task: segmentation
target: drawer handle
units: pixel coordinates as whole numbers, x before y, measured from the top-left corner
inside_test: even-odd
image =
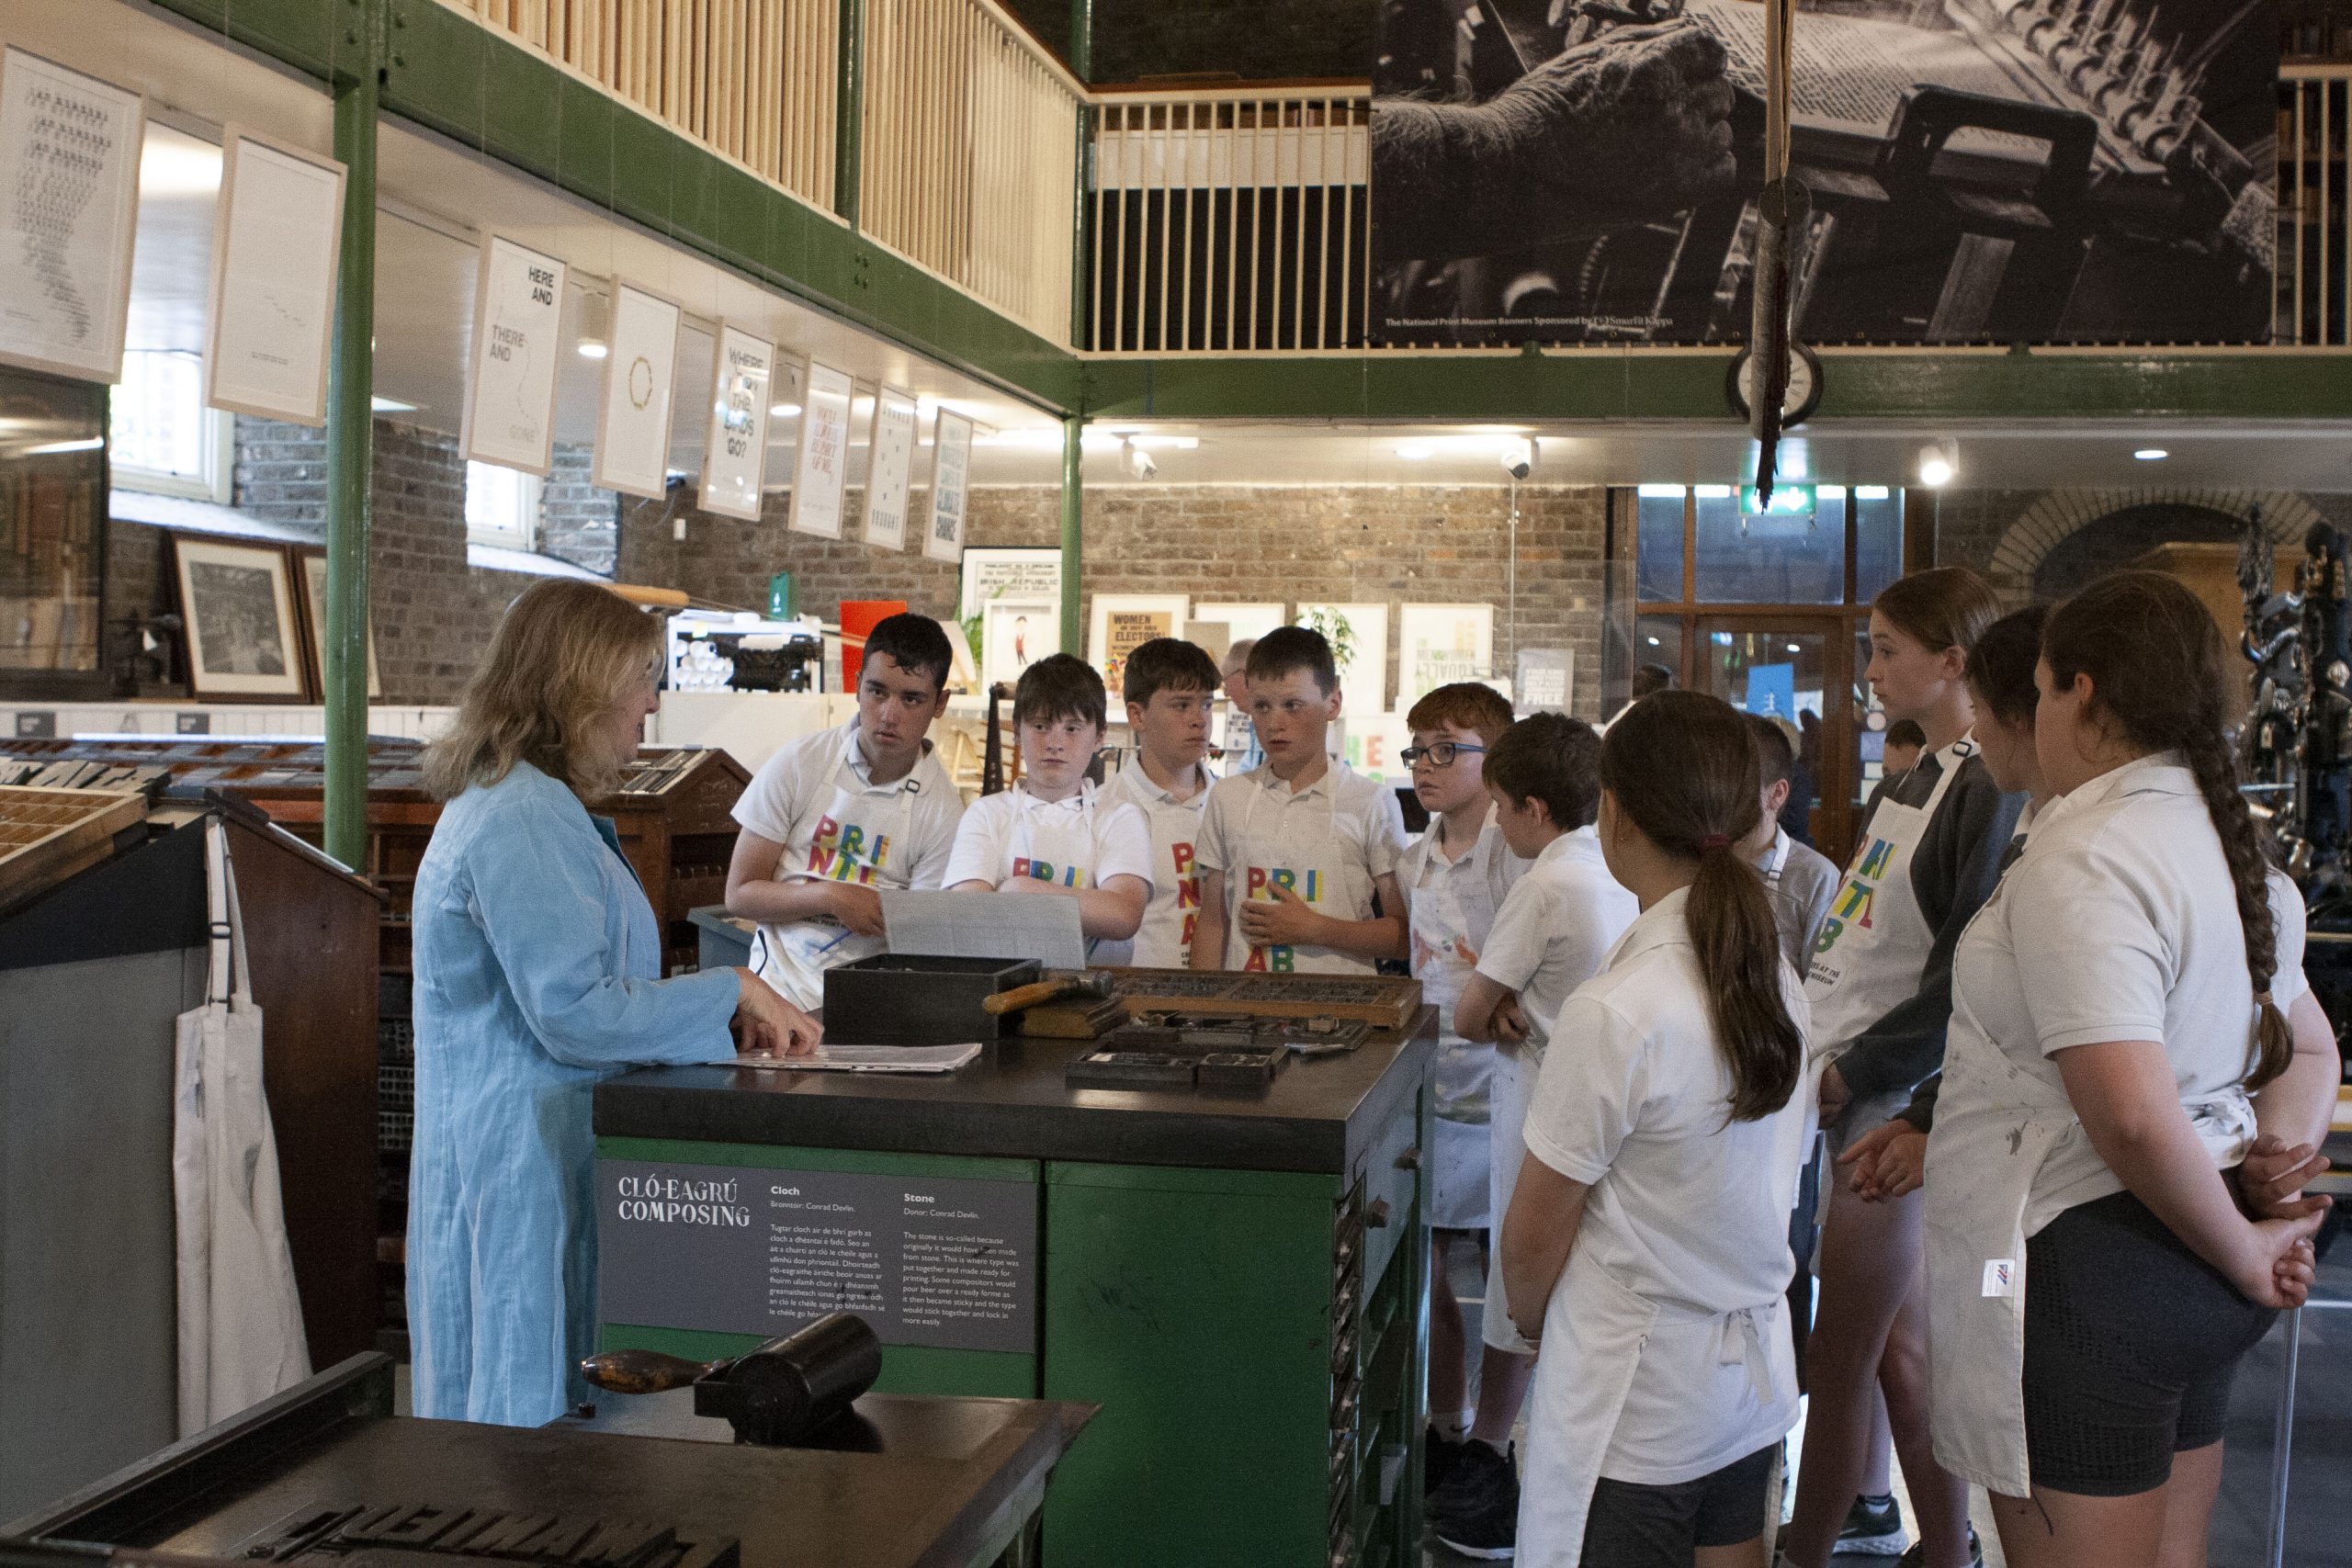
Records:
[[[1385,1228],[1389,1223],[1391,1210],[1386,1199],[1374,1201],[1367,1208],[1365,1223],[1369,1228]]]
[[[1419,1146],[1408,1148],[1397,1156],[1395,1162],[1395,1168],[1400,1170],[1412,1170],[1417,1171],[1421,1168],[1422,1155]]]

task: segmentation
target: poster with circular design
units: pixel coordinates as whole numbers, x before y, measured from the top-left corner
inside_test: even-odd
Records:
[[[671,437],[677,342],[683,313],[679,303],[631,284],[616,282],[604,387],[592,477],[596,486],[657,501],[664,495]]]

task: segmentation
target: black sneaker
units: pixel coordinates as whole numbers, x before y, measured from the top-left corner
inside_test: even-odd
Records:
[[[1425,1498],[1434,1494],[1452,1472],[1469,1440],[1466,1437],[1460,1439],[1448,1439],[1434,1426],[1425,1428]]]
[[[1924,1568],[1926,1558],[1923,1541],[1915,1544],[1900,1557],[1896,1568]],[[1972,1568],[1982,1568],[1984,1562],[1981,1539],[1973,1526],[1968,1529]],[[1841,1545],[1839,1550],[1848,1550]]]
[[[1896,1500],[1890,1495],[1875,1496],[1862,1495],[1856,1499],[1839,1532],[1833,1552],[1881,1556],[1899,1556],[1910,1543]]]
[[[1521,1488],[1515,1467],[1515,1448],[1500,1454],[1481,1440],[1465,1441],[1442,1488],[1429,1500],[1430,1527],[1440,1541],[1456,1553],[1484,1561],[1513,1558]]]

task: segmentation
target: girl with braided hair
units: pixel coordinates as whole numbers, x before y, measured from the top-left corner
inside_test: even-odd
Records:
[[[2131,570],[2100,580],[2051,611],[2042,637],[2035,745],[2045,786],[2057,796],[1958,949],[1949,1042],[1926,1175],[1934,1452],[1944,1466],[1988,1487],[2007,1560],[2018,1568],[2179,1568],[2203,1564],[2231,1379],[2241,1357],[2309,1288],[2324,1200],[2233,1188],[2229,1178],[2258,1140],[2313,1140],[2325,1125],[2336,1067],[2324,1035],[2290,1031],[2281,1004],[2302,1008],[2299,971],[2278,972],[2281,915],[2224,733],[2224,655],[2217,626],[2190,591],[2161,573]]]

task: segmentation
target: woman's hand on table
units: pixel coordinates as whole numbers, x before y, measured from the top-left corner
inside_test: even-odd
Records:
[[[793,1056],[812,1055],[822,1038],[820,1021],[781,997],[752,970],[739,967],[739,1003],[732,1023],[741,1054]]]

